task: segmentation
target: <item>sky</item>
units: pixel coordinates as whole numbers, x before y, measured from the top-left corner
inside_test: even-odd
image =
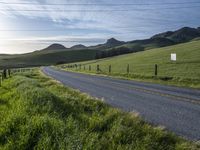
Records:
[[[200,0],[150,0],[81,0],[6,0],[0,0],[0,53],[14,54],[19,53],[27,53],[44,48],[53,43],[59,43],[64,45],[67,47],[78,44],[83,44],[87,46],[103,43],[109,38],[113,37],[119,40],[128,41],[148,38],[155,34],[171,30],[175,30],[187,26],[196,28],[200,26]]]

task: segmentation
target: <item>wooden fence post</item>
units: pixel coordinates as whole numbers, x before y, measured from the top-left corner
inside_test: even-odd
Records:
[[[85,70],[85,64],[84,66],[84,72]]]
[[[99,65],[97,65],[97,72],[99,72],[100,68],[99,70]]]
[[[11,71],[12,70],[8,69],[8,76],[11,77]]]
[[[159,65],[155,64],[155,76],[157,76],[158,72],[158,66]]]
[[[127,73],[128,75],[130,70],[129,67],[129,63],[127,66]]]
[[[89,71],[91,71],[91,65],[89,65]]]
[[[6,79],[7,77],[7,70],[5,68],[3,71],[3,79]]]
[[[0,86],[1,88],[2,80],[2,74],[0,72]]]
[[[111,72],[111,65],[109,65],[109,75]]]

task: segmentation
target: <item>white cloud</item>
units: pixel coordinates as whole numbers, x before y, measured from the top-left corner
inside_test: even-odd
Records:
[[[128,15],[135,12],[125,12],[127,13],[121,12],[104,12],[103,10],[118,9],[124,9],[120,7],[101,6],[103,5],[98,6],[92,5],[58,5],[43,5],[37,1],[36,0],[32,0],[31,3],[34,3],[38,5],[31,4],[27,5],[7,5],[2,4],[0,5],[0,9],[9,10],[17,10],[15,11],[7,11],[1,12],[7,15],[14,16],[22,16],[33,19],[36,18],[49,18],[55,23],[60,24],[68,28],[80,28],[85,29],[89,28],[104,29],[108,29],[112,31],[118,31],[119,33],[119,28],[116,27],[119,26],[125,26],[126,28],[126,25],[132,23],[132,19],[130,22],[130,18],[126,16]],[[65,2],[67,1],[61,0],[53,0],[51,1],[46,1],[46,3],[67,4],[65,3],[73,4],[80,3],[80,1],[76,1],[72,0]],[[75,11],[78,10],[102,10],[101,12],[91,12]],[[20,3],[27,3],[27,1],[17,0],[13,1],[9,1],[8,3],[13,3],[11,2]],[[86,0],[85,1],[81,1],[81,3],[90,3],[95,2]],[[16,11],[18,10],[42,10],[40,11]],[[69,23],[64,21],[67,20],[72,22],[73,23],[69,24],[67,24]],[[58,11],[49,11],[51,10],[60,10]],[[62,12],[62,10],[68,10],[70,11],[66,11]],[[101,3],[101,1],[99,1],[95,3]]]
[[[95,45],[95,41],[102,41],[107,38],[114,37],[120,40],[129,40],[145,38],[149,37],[154,34],[163,31],[176,29],[183,26],[200,24],[199,20],[193,18],[199,18],[200,14],[198,8],[194,9],[192,8],[185,11],[173,9],[174,10],[165,10],[156,6],[127,6],[91,5],[43,5],[49,3],[63,4],[98,3],[103,3],[101,4],[110,3],[149,3],[149,0],[128,0],[124,1],[116,0],[28,0],[0,0],[0,30],[25,29],[37,29],[41,30],[46,29],[60,29],[64,31],[62,32],[12,32],[4,32],[0,31],[0,53],[5,52],[5,49],[16,49],[16,52],[23,52],[27,49],[32,50],[37,49],[48,45],[44,43],[56,41],[77,41],[75,42],[62,42],[68,46],[72,44],[85,43],[91,40]],[[20,4],[10,5],[3,4],[1,2],[10,3],[33,3],[35,4],[24,5]],[[102,11],[105,10],[125,10],[127,9],[131,9],[134,11]],[[103,10],[98,12],[88,11],[73,11],[76,10]],[[42,10],[40,11],[16,11],[18,10]],[[145,8],[151,8],[151,10],[145,10]],[[61,11],[62,10],[74,10],[72,11]],[[60,11],[50,11],[55,9]],[[20,45],[23,45],[23,51]],[[152,2],[156,2],[157,0]]]

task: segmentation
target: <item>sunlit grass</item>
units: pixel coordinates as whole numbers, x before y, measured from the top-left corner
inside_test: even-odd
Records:
[[[119,76],[128,78],[133,79],[139,79],[156,82],[166,83],[183,86],[187,86],[196,88],[200,88],[200,41],[198,40],[187,43],[171,46],[144,51],[115,57],[91,61],[76,63],[82,65],[81,70],[79,67],[71,69],[65,69],[67,70],[78,71],[92,73],[97,73],[97,64],[100,68],[99,74],[103,74],[115,76]],[[177,61],[173,63],[170,59],[170,53],[177,53]],[[155,64],[159,65],[158,66],[158,74],[155,78]],[[127,67],[129,63],[129,73],[127,73]],[[109,65],[111,65],[111,73],[109,73]],[[89,66],[91,67],[91,71],[89,71]],[[74,65],[73,63],[68,65]],[[83,69],[85,65],[85,70]],[[67,64],[63,66],[67,66]]]
[[[199,147],[193,143],[188,142],[160,128],[152,127],[135,115],[131,113],[125,113],[117,109],[111,107],[98,100],[93,99],[87,95],[65,87],[53,80],[44,76],[37,71],[15,75],[17,76],[5,80],[0,90],[0,149],[57,149],[123,149],[150,149],[154,150],[193,149],[198,149]]]

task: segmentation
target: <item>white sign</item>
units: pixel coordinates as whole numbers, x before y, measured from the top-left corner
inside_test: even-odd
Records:
[[[176,53],[171,53],[171,59],[172,61],[176,61]]]

